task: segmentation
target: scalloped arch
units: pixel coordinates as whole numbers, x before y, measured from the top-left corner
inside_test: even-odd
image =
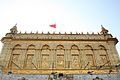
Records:
[[[85,45],[85,49],[93,49],[91,45]]]
[[[99,49],[103,49],[106,50],[105,46],[101,45],[98,46]]]
[[[56,49],[64,49],[64,46],[60,44],[56,46]]]
[[[16,44],[13,48],[13,49],[18,48],[22,47],[21,46],[20,44]]]
[[[50,49],[50,46],[46,44],[42,46],[42,49]]]

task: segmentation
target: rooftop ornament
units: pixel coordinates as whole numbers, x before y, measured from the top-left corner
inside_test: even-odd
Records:
[[[36,34],[38,34],[38,31],[36,31]]]
[[[100,33],[105,35],[108,34],[109,31],[106,29],[101,25],[101,32]]]
[[[10,31],[12,34],[16,34],[18,32],[17,29],[17,24],[14,25],[16,26],[13,26],[10,30]]]

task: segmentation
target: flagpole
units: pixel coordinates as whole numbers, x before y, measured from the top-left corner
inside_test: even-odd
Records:
[[[55,24],[50,24],[49,27],[50,27],[50,31],[54,34],[56,30],[56,24],[54,23]]]

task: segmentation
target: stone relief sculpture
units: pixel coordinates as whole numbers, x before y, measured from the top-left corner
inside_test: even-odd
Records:
[[[57,57],[56,55],[57,60],[55,61],[57,61],[56,65],[57,63],[56,68],[64,68],[64,47],[62,45],[58,45],[56,51],[56,53]]]
[[[106,55],[101,55],[100,58],[101,56],[101,60],[102,64],[105,64],[106,62],[106,66],[108,61]]]
[[[49,68],[49,56],[48,55],[44,56],[43,54],[42,59],[42,68]]]
[[[64,68],[64,56],[57,56],[57,68]]]
[[[80,68],[79,63],[79,56],[72,56],[73,60],[72,61],[72,68]]]
[[[11,62],[13,68],[19,69],[18,68],[16,65],[19,65],[18,61],[19,62],[18,58],[19,60],[19,54],[14,54]]]
[[[33,69],[34,67],[32,60],[33,59],[33,55],[29,55],[31,54],[27,55],[26,68],[27,69]]]

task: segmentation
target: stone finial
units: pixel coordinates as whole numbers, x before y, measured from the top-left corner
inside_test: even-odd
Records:
[[[38,31],[36,31],[36,34],[38,34]]]
[[[26,30],[25,33],[26,34],[27,34]]]
[[[105,35],[108,34],[108,30],[106,29],[101,25],[101,32],[100,33]]]
[[[47,34],[50,34],[49,30]]]
[[[33,34],[32,30],[30,34]]]
[[[76,34],[78,34],[77,31]]]
[[[14,25],[16,26],[13,26],[10,30],[11,33],[16,34],[18,32],[17,29],[17,24]]]
[[[99,32],[96,33],[99,35]]]
[[[89,32],[86,33],[89,34]]]
[[[21,34],[21,31],[18,33]]]

